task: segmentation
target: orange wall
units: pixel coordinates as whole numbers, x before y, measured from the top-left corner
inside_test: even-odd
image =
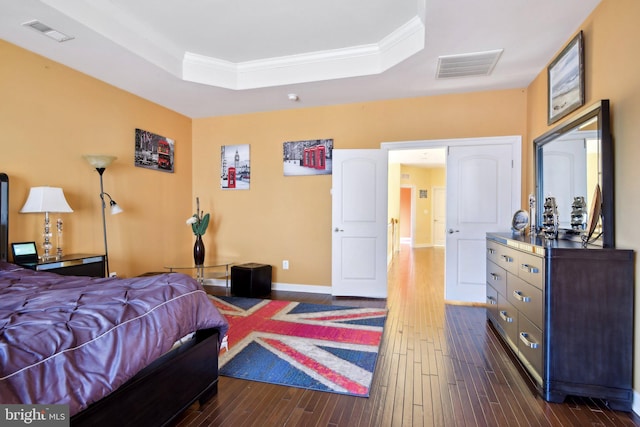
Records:
[[[330,239],[331,176],[283,177],[281,155],[283,142],[302,139],[333,138],[335,148],[380,148],[380,142],[504,135],[524,135],[526,98],[524,89],[440,96],[210,118],[195,121],[8,43],[0,42],[3,65],[0,69],[0,89],[10,101],[0,105],[0,122],[4,170],[11,178],[10,240],[41,240],[41,215],[18,214],[31,186],[46,185],[62,187],[75,213],[65,215],[65,252],[103,252],[98,175],[80,156],[91,153],[118,155],[118,159],[104,174],[105,188],[127,212],[107,218],[111,268],[123,277],[158,270],[178,259],[189,264],[193,238],[184,221],[194,210],[194,198],[199,195],[203,209],[212,213],[212,222],[204,238],[209,255],[229,255],[238,260],[268,263],[275,267],[274,282],[330,286],[331,268]],[[134,130],[136,126],[176,140],[175,174],[134,167]],[[252,183],[249,191],[222,191],[219,184],[221,145],[251,144]],[[291,270],[280,269],[282,259],[290,260]]]
[[[382,142],[512,135],[525,135],[526,99],[525,90],[498,91],[416,98],[231,116],[195,119],[193,126],[193,190],[213,212],[216,230],[207,237],[207,248],[212,247],[218,254],[230,256],[246,261],[272,264],[275,282],[329,286],[331,282],[331,176],[283,177],[282,144],[287,141],[334,138],[334,148],[379,148]],[[221,145],[250,144],[252,173],[250,190],[240,191],[221,190],[219,183]],[[290,262],[290,270],[281,270],[284,259]]]
[[[99,175],[81,157],[85,154],[109,154],[119,157],[104,173],[104,189],[121,205],[125,213],[107,218],[111,270],[122,276],[131,276],[147,271],[158,271],[178,253],[189,256],[192,235],[184,222],[194,209],[191,193],[192,172],[191,133],[191,119],[149,102],[78,72],[0,40],[0,91],[3,101],[0,105],[0,142],[1,150],[0,171],[8,173],[10,181],[10,241],[34,240],[41,246],[44,214],[18,214],[26,199],[30,186],[61,186],[74,213],[61,215],[64,222],[64,246],[67,253],[104,253],[99,192]],[[134,167],[134,131],[138,127],[172,138],[176,141],[175,173],[171,174]],[[54,221],[59,215],[51,215]]]
[[[640,168],[637,163],[640,157],[640,58],[635,54],[640,37],[640,27],[637,22],[640,15],[640,3],[636,0],[604,0],[578,30],[583,30],[585,49],[586,108],[601,99],[609,99],[611,107],[612,131],[615,150],[615,238],[617,247],[634,250],[640,253],[640,228],[637,223],[640,216],[640,202],[637,184],[640,180]],[[550,129],[546,124],[547,76],[545,68],[528,89],[527,115],[528,127],[528,141]],[[640,314],[635,315],[635,325],[634,390],[640,390],[640,346]],[[640,313],[640,292],[636,292],[636,313]],[[640,266],[636,257],[636,284],[639,283]],[[529,192],[533,187],[533,175],[527,176]],[[579,110],[573,116],[580,114]]]

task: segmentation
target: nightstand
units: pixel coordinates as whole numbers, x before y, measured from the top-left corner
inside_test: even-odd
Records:
[[[57,259],[53,257],[47,260],[39,260],[38,264],[25,265],[23,266],[38,271],[45,271],[68,276],[81,276],[104,277],[105,273],[105,255],[81,254],[69,254]]]

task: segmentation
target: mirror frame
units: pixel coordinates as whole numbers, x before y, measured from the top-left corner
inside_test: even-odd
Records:
[[[572,120],[563,123],[535,139],[534,138],[535,162],[536,225],[538,232],[542,227],[542,217],[544,196],[542,182],[543,170],[542,149],[544,145],[573,130],[594,117],[598,117],[598,127],[597,134],[600,141],[601,159],[601,171],[602,175],[600,180],[602,196],[602,236],[598,239],[604,248],[615,248],[615,232],[614,225],[615,221],[614,202],[614,172],[613,141],[611,133],[609,99],[600,101],[586,110],[583,114]]]

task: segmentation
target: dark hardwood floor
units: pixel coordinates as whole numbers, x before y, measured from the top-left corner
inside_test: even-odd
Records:
[[[389,311],[370,397],[361,398],[273,385],[221,377],[217,395],[204,405],[191,407],[174,425],[179,427],[211,426],[505,426],[640,426],[640,418],[636,414],[612,411],[601,401],[572,397],[562,404],[547,403],[536,394],[518,366],[487,323],[484,307],[445,305],[443,284],[444,252],[441,248],[411,249],[404,247],[389,270],[389,296],[387,300],[335,298],[326,295],[273,292],[270,298],[328,304],[382,307],[386,304]],[[210,292],[225,295],[225,288],[209,288]]]

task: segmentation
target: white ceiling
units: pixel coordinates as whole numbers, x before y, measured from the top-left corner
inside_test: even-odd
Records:
[[[37,53],[192,118],[452,93],[526,87],[563,46],[600,0],[245,0],[191,0],[187,2],[162,0],[0,0],[0,38]],[[439,56],[472,54],[495,50],[503,50],[491,75],[435,79]],[[62,43],[50,39],[22,24],[34,19],[74,38]],[[298,102],[287,99],[292,92],[299,96]]]

